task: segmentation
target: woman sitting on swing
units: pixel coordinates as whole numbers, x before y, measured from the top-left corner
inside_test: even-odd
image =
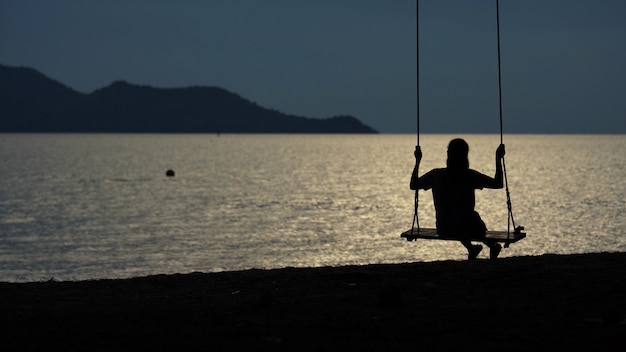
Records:
[[[421,148],[417,146],[414,153],[416,162],[411,178],[410,187],[413,190],[421,189],[425,190],[432,189],[434,204],[436,212],[436,226],[439,237],[457,239],[468,249],[468,259],[472,260],[477,258],[483,247],[482,245],[473,245],[471,240],[480,240],[490,248],[490,259],[496,259],[502,249],[501,245],[495,241],[490,241],[485,239],[487,228],[475,209],[475,197],[474,190],[486,188],[497,189],[503,188],[503,178],[502,159],[505,153],[504,145],[500,144],[496,151],[496,169],[494,179],[470,168],[468,159],[469,145],[461,138],[451,140],[448,146],[447,168],[434,169],[419,177],[418,171],[422,156]]]

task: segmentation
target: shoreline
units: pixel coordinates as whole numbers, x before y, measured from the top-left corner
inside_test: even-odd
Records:
[[[6,346],[11,349],[38,350],[56,347],[85,350],[138,349],[167,350],[178,349],[243,350],[262,348],[277,350],[344,350],[393,348],[489,350],[525,350],[542,347],[606,350],[622,345],[626,332],[626,253],[604,253],[510,257],[493,260],[420,262],[413,263],[311,268],[256,269],[229,272],[158,275],[126,279],[110,279],[78,281],[12,283],[0,282],[0,305]]]

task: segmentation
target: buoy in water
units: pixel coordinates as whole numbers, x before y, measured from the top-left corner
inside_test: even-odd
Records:
[[[166,171],[166,176],[169,177],[174,177],[175,175],[175,174],[174,170],[170,169]]]

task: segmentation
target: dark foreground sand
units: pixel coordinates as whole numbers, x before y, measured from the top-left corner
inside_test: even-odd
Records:
[[[504,258],[494,261],[484,260],[298,269],[256,270],[207,274],[161,275],[132,279],[71,282],[0,283],[1,350],[207,350],[286,350],[290,351],[331,350],[416,350],[520,350],[626,350],[626,253],[597,254]]]

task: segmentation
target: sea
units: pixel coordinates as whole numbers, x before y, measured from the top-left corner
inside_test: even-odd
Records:
[[[340,135],[288,134],[281,135],[195,134],[0,134],[0,282],[63,281],[125,278],[158,274],[211,272],[292,267],[310,267],[463,260],[468,254],[458,241],[420,240],[409,242],[399,236],[414,225],[415,193],[408,188],[414,162],[415,134]],[[502,136],[506,148],[505,165],[514,223],[525,227],[527,237],[503,250],[500,257],[626,251],[626,135],[513,135]],[[426,135],[421,135],[419,141],[424,155],[420,173],[445,165],[447,143],[453,138],[464,138],[470,146],[470,167],[491,176],[495,171],[495,151],[500,143],[500,135]],[[490,230],[506,230],[511,227],[505,189],[476,191],[476,208]],[[417,205],[419,226],[432,228],[435,223],[431,192],[419,191]],[[174,177],[166,176],[167,169],[176,172]],[[484,250],[480,258],[488,258]]]

